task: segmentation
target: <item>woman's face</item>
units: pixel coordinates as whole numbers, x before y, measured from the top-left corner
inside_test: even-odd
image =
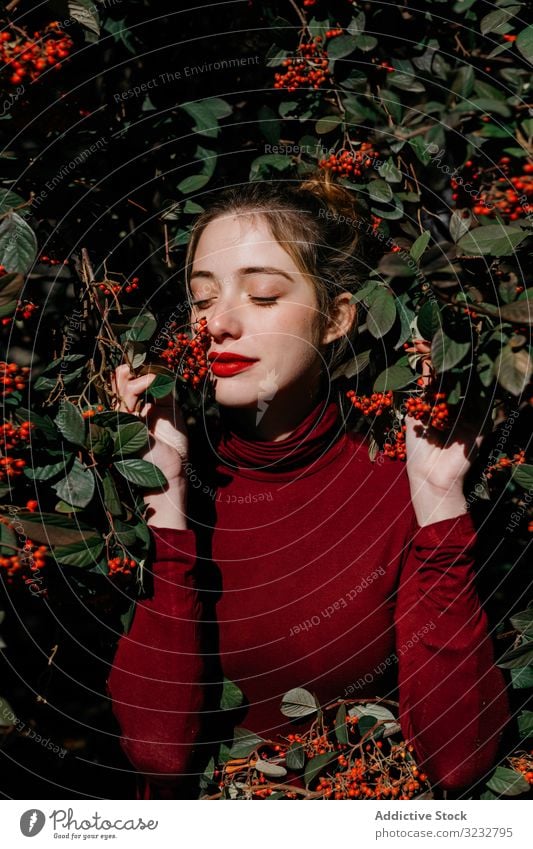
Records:
[[[323,341],[319,335],[320,318],[316,293],[312,282],[301,273],[290,256],[274,238],[264,218],[257,216],[232,215],[218,217],[208,224],[198,241],[191,269],[190,283],[193,321],[206,316],[208,330],[212,337],[209,352],[216,399],[223,406],[255,409],[259,415],[268,407],[271,422],[276,408],[306,406],[318,388],[322,364],[320,352]],[[212,358],[222,354],[250,358],[251,362],[223,363]]]

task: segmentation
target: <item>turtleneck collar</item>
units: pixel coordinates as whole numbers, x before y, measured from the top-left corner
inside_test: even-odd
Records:
[[[310,474],[333,458],[342,447],[341,437],[345,432],[343,418],[337,401],[330,396],[322,397],[291,433],[286,438],[277,441],[248,439],[230,428],[222,412],[221,419],[220,438],[215,450],[218,458],[224,465],[248,477],[284,479],[301,474]]]

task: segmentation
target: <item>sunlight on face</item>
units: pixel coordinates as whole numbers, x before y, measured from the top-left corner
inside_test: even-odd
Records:
[[[290,256],[274,238],[262,216],[229,215],[218,217],[207,225],[198,242],[192,265],[190,281],[193,321],[206,316],[208,329],[212,337],[209,354],[229,353],[255,360],[234,372],[229,364],[220,365],[218,374],[214,374],[216,401],[230,407],[256,407],[261,401],[278,406],[288,403],[294,406],[316,389],[321,369],[318,302],[313,283],[301,273]]]

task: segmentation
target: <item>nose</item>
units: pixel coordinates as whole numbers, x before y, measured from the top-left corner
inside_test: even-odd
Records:
[[[213,338],[215,342],[219,342],[227,337],[232,338],[239,338],[242,333],[242,321],[237,304],[228,297],[223,297],[221,294],[214,305],[207,313],[207,329]]]

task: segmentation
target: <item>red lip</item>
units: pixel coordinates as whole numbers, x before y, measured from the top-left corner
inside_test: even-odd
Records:
[[[229,352],[211,352],[208,354],[208,358],[211,362],[215,361],[217,362],[246,363],[250,363],[258,360],[255,358],[251,358]]]

